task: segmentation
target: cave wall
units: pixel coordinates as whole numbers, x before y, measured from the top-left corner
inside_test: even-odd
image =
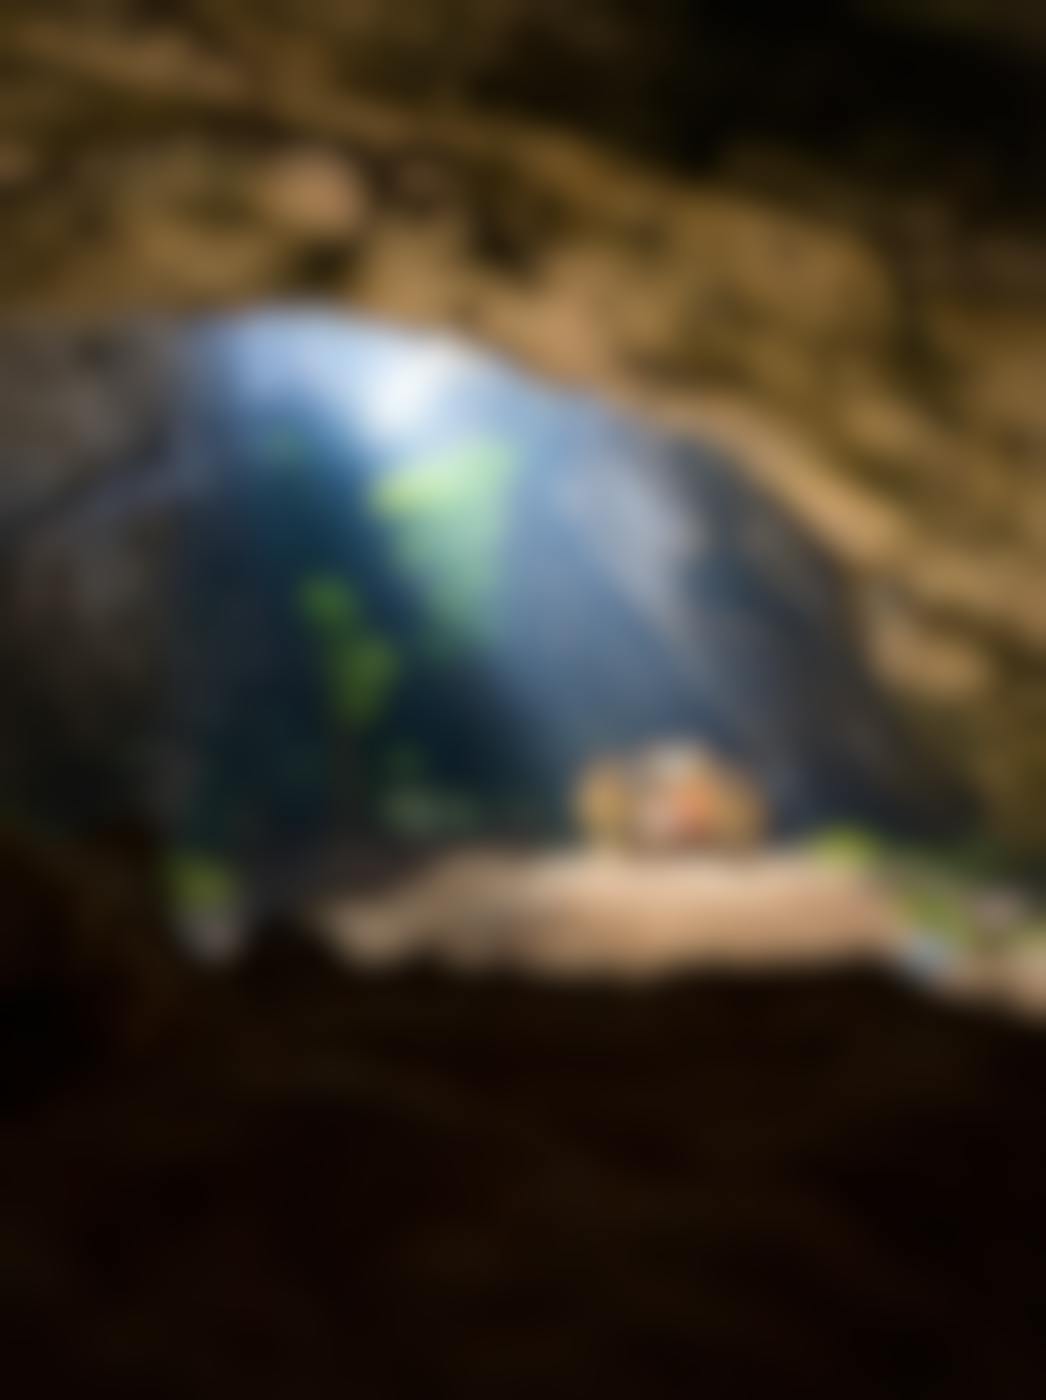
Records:
[[[1043,185],[1034,140],[1046,102],[1034,36],[1011,7],[904,10],[882,4],[802,5],[785,17],[761,6],[696,6],[662,0],[642,12],[615,0],[579,6],[431,0],[385,6],[363,3],[70,3],[40,8],[12,0],[0,22],[0,308],[11,321],[234,306],[272,298],[306,298],[459,329],[556,378],[595,388],[679,429],[714,437],[812,527],[847,567],[873,661],[929,744],[965,771],[983,797],[993,830],[1026,853],[1046,853],[1046,398],[1046,264]]]

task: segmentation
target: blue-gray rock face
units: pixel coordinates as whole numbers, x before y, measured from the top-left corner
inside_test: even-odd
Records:
[[[701,738],[741,763],[759,782],[782,830],[832,818],[916,826],[939,819],[948,803],[865,675],[835,568],[802,531],[715,452],[664,438],[593,402],[552,391],[456,344],[364,323],[290,312],[238,317],[169,330],[148,363],[148,394],[140,392],[146,354],[98,353],[76,377],[41,374],[33,388],[40,405],[91,402],[96,434],[69,432],[43,492],[15,433],[3,446],[8,481],[0,506],[7,578],[3,642],[15,684],[4,703],[21,737],[2,757],[11,807],[86,824],[126,810],[146,811],[178,846],[262,865],[351,829],[415,834],[557,825],[572,777],[590,757],[653,739]]]

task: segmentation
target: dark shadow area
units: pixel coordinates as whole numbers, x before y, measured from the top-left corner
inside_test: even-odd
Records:
[[[994,205],[1040,205],[1046,190],[1030,133],[1043,125],[1043,48],[991,33],[990,15],[971,28],[928,23],[919,5],[888,7],[814,0],[783,6],[768,0],[707,4],[684,0],[662,0],[648,9],[648,23],[629,22],[626,6],[603,5],[604,24],[554,26],[539,14],[520,25],[518,45],[476,74],[477,94],[485,103],[567,119],[690,169],[706,168],[739,143],[770,143],[801,149],[869,178],[923,191],[937,182],[964,193],[977,214],[988,213]],[[628,44],[634,61],[623,68],[621,60]],[[579,69],[587,70],[589,82],[578,82]]]
[[[152,1048],[104,1060],[70,1092],[53,1091],[7,1115],[0,1140],[5,1371],[15,1394],[183,1397],[316,1395],[349,1386],[362,1396],[846,1394],[851,1397],[1033,1395],[1046,1357],[1038,1299],[1045,1224],[1039,1207],[1046,1141],[1039,1104],[1046,1041],[997,1022],[953,1014],[868,976],[686,983],[644,992],[466,984],[423,974],[384,981],[338,979],[306,952],[275,941],[242,977],[203,989]]]

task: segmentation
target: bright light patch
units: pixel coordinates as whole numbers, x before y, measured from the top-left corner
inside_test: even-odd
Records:
[[[435,341],[426,346],[396,355],[378,376],[371,393],[361,405],[361,412],[366,428],[377,437],[395,442],[419,428],[441,401],[475,369],[475,359],[462,347],[450,341]]]
[[[423,337],[364,323],[349,326],[317,317],[295,322],[260,317],[239,327],[222,342],[234,385],[247,412],[257,415],[286,402],[308,405],[312,413],[336,425],[348,440],[355,440],[375,458],[374,466],[385,467],[387,457],[418,452],[422,442],[445,427],[448,412],[466,388],[469,392],[466,411],[473,413],[485,400],[490,378],[482,359],[464,345],[448,337]]]

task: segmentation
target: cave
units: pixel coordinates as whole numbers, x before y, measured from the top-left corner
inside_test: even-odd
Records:
[[[0,20],[0,657],[0,1288],[4,1376],[12,1393],[201,1397],[351,1386],[365,1396],[562,1394],[1034,1395],[1043,1368],[1040,1086],[1046,750],[1046,271],[1042,161],[1046,26],[1021,0],[856,0],[827,4],[500,0],[312,0],[9,1]],[[509,861],[566,839],[565,789],[591,754],[666,733],[708,742],[758,781],[785,846],[827,825],[862,887],[884,867],[912,882],[904,955],[759,966],[546,969],[480,960],[337,958],[311,917],[316,855],[334,833],[362,901],[434,887],[432,852],[388,839],[422,786],[459,843],[494,831]],[[170,899],[225,907],[234,873],[250,886],[244,941],[226,961],[187,957]],[[978,967],[971,995],[945,995],[937,922]],[[653,900],[631,943],[654,937]]]

